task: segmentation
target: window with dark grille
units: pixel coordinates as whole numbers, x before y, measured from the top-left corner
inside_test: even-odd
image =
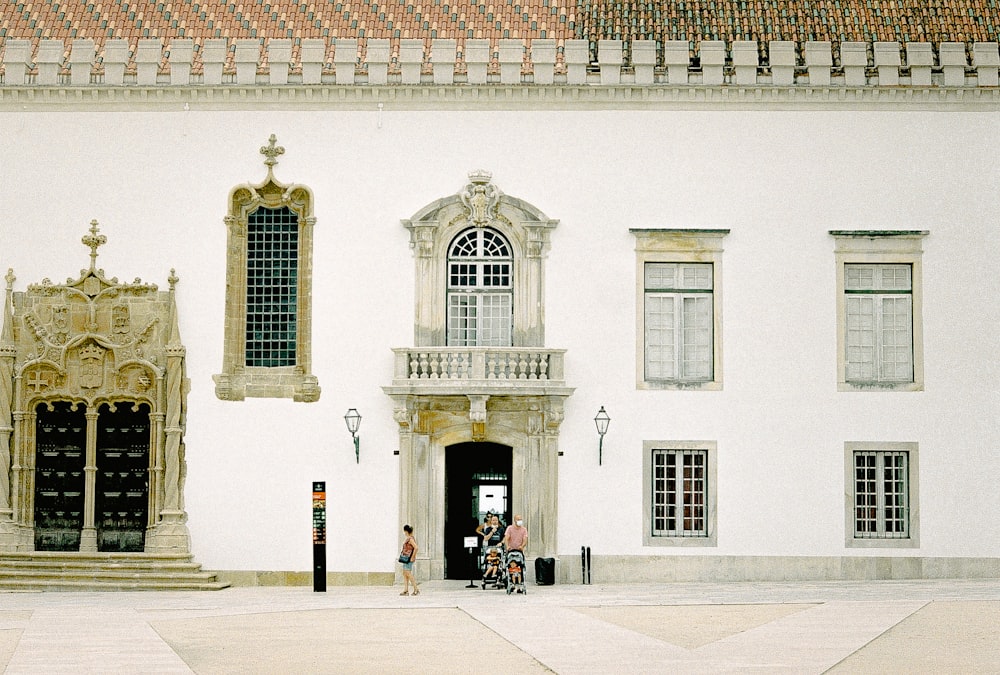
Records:
[[[708,537],[706,512],[707,498],[707,452],[703,450],[653,450],[653,502],[652,527],[654,536],[679,537]]]
[[[261,207],[248,215],[247,253],[246,365],[268,367],[291,366],[296,365],[298,265],[298,215],[287,207],[273,209]]]
[[[854,510],[855,538],[904,539],[909,537],[909,490],[908,453],[893,451],[860,451],[854,453]]]

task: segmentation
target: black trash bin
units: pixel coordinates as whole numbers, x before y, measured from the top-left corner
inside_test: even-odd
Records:
[[[555,558],[540,558],[535,559],[535,580],[537,585],[553,585],[555,582]]]

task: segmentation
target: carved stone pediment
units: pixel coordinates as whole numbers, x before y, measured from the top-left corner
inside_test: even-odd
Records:
[[[130,283],[119,283],[116,277],[109,278],[96,265],[97,249],[107,241],[93,220],[89,233],[81,241],[91,249],[91,265],[76,279],[67,279],[66,284],[55,284],[48,280],[29,285],[26,292],[12,294],[11,321],[11,345],[16,353],[14,375],[22,378],[21,399],[15,403],[19,409],[29,409],[36,399],[62,398],[87,402],[126,396],[153,397],[153,384],[163,375],[171,336],[173,287],[177,280],[171,272],[169,293],[160,292],[155,284],[147,284],[138,279]]]

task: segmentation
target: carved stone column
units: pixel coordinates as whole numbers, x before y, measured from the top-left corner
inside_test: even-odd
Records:
[[[184,348],[172,347],[167,349],[164,434],[163,465],[164,470],[162,508],[159,512],[159,522],[148,534],[146,551],[189,551],[189,533],[186,523],[187,515],[183,509],[183,502],[181,494],[183,483],[183,449],[182,404],[184,377],[183,368]]]
[[[528,417],[528,446],[527,459],[537,477],[530,485],[531,491],[526,494],[527,511],[532,525],[531,543],[528,548],[532,556],[547,557],[556,557],[558,552],[557,546],[558,502],[559,427],[562,420],[563,399],[550,396],[539,405],[532,405]]]
[[[2,316],[3,324],[0,336],[0,550],[14,550],[16,546],[16,535],[13,518],[14,512],[12,500],[13,476],[11,470],[11,449],[13,430],[12,408],[14,400],[14,366],[17,352],[16,345],[13,341],[12,292],[15,279],[13,271],[9,270],[6,276],[6,291]]]
[[[15,446],[12,461],[13,487],[12,491],[14,516],[15,523],[22,527],[22,536],[20,544],[31,550],[33,546],[33,536],[34,516],[32,508],[33,504],[35,458],[34,454],[35,442],[36,416],[34,411],[14,413],[15,425]]]
[[[16,352],[11,348],[0,347],[0,539],[3,535],[4,524],[12,521],[13,511],[11,503],[11,484],[10,463],[11,457],[10,446],[13,429],[11,405],[13,398],[13,363]]]
[[[162,440],[164,436],[164,426],[165,414],[160,412],[150,414],[150,434],[149,457],[150,468],[149,481],[149,503],[148,526],[152,527],[159,522],[159,514],[163,507],[164,493],[164,444]]]
[[[97,457],[97,430],[98,410],[89,407],[85,413],[86,423],[85,473],[83,525],[81,533],[80,552],[97,552],[98,546],[95,521]]]

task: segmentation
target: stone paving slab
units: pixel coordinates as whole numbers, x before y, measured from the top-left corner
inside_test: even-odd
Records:
[[[696,649],[700,665],[709,667],[704,672],[741,672],[750,668],[772,672],[793,672],[822,673],[866,645],[925,605],[922,600],[881,603],[858,601],[834,601],[818,605],[805,611],[786,616]]]
[[[427,582],[419,597],[399,597],[397,587],[335,588],[316,594],[309,588],[236,588],[218,592],[110,593],[0,593],[0,667],[5,674],[38,673],[368,673],[396,671],[458,673],[738,673],[909,672],[1000,672],[1000,580],[951,581],[605,585],[532,587],[524,596],[469,589],[456,582]],[[658,622],[688,622],[685,630],[675,634],[654,626]]]
[[[768,604],[738,605],[731,604],[722,606],[711,605],[611,606],[579,607],[578,611],[686,649],[694,649],[780,618],[816,606],[812,604]]]
[[[160,639],[146,621],[133,609],[121,607],[103,608],[98,606],[75,608],[42,608],[34,611],[21,635],[16,648],[7,666],[6,673],[40,673],[52,675],[59,673],[120,673],[143,672],[169,674],[189,674],[193,672],[176,653]]]
[[[434,673],[484,672],[497,663],[503,663],[502,671],[530,674],[547,672],[527,652],[508,642],[458,608],[401,608],[394,609],[337,609],[243,615],[153,622],[154,629],[197,673],[205,675],[255,673],[389,673],[420,672],[425,668],[414,664],[435,664]]]
[[[1000,603],[988,601],[932,602],[891,629],[863,649],[853,653],[832,669],[830,673],[913,673],[913,663],[920,664],[920,672],[937,673],[1000,673]],[[905,659],[900,659],[900,654],[907,654]]]

